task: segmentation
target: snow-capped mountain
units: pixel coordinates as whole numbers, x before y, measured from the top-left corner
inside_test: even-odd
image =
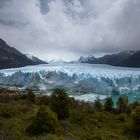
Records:
[[[87,57],[81,57],[79,58],[79,62],[84,63],[86,62],[91,63],[95,61],[97,59],[93,56],[91,55]]]
[[[34,56],[30,54],[25,54],[27,57],[35,63],[38,64],[46,64],[48,63],[44,61],[39,59],[39,58]]]
[[[48,62],[50,64],[56,64],[54,63],[59,64],[65,63],[67,62],[61,59],[58,60],[54,59],[49,60],[51,59],[49,59],[45,61]]]
[[[0,39],[0,69],[10,68],[21,67],[29,65],[45,64],[43,63],[45,62],[40,61],[38,58],[34,57],[33,58],[33,59],[28,58],[28,57],[20,52],[14,48],[9,46],[4,40]]]
[[[126,51],[118,53],[119,54],[106,55],[102,57],[96,58],[94,56],[86,57],[88,58],[82,57],[80,57],[79,62],[83,63],[98,64],[107,64],[115,66],[128,67],[140,67],[140,50],[136,51]]]

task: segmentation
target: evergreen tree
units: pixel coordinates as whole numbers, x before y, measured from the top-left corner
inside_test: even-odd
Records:
[[[51,106],[52,110],[58,114],[58,118],[61,119],[65,119],[69,116],[70,106],[70,101],[68,96],[66,92],[64,91],[66,90],[60,89],[54,89],[54,90],[51,96]]]
[[[121,113],[125,113],[127,111],[128,105],[128,97],[126,96],[120,96],[118,99],[117,105],[118,105],[119,112]]]
[[[56,132],[59,127],[59,124],[56,113],[51,110],[48,106],[41,106],[39,109],[33,122],[28,128],[27,126],[26,132],[32,135],[40,135],[46,133],[52,133]]]
[[[106,110],[109,111],[111,111],[114,105],[114,103],[111,97],[108,97],[106,100],[104,105]]]
[[[95,108],[99,110],[103,109],[102,108],[102,104],[101,101],[99,97],[98,96],[94,102]]]

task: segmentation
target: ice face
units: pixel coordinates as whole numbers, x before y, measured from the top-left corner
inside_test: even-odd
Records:
[[[36,90],[50,90],[54,88],[63,88],[67,90],[70,94],[75,96],[81,94],[89,94],[87,95],[96,94],[109,95],[118,93],[122,94],[131,93],[138,90],[140,91],[140,69],[126,68],[116,67],[105,65],[82,64],[78,63],[63,63],[57,64],[53,63],[53,64],[30,66],[20,68],[10,69],[0,70],[0,85],[9,86],[15,86],[21,88],[30,88]]]

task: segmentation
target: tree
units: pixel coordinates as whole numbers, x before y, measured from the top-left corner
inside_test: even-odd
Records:
[[[98,96],[94,102],[95,108],[99,110],[103,109],[102,108],[102,104],[101,101],[99,97]]]
[[[27,98],[31,103],[35,103],[36,99],[36,95],[34,94],[32,90],[29,90],[27,96]]]
[[[52,133],[56,132],[59,127],[59,124],[56,113],[51,110],[50,107],[46,106],[41,106],[39,109],[33,122],[30,126],[27,127],[26,132],[32,135],[40,135],[46,133]]]
[[[104,105],[106,110],[109,111],[111,111],[114,105],[114,103],[111,97],[108,97],[106,100]]]
[[[69,98],[66,92],[64,91],[66,90],[60,89],[54,89],[54,90],[51,96],[51,107],[53,111],[57,113],[58,117],[58,119],[66,119],[69,115],[70,107],[70,103]]]
[[[118,99],[117,105],[118,105],[119,112],[121,113],[125,113],[127,111],[128,105],[128,97],[126,96],[120,96]]]

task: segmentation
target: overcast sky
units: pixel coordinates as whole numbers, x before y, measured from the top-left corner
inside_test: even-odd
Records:
[[[39,57],[42,59],[59,59],[70,60],[79,58],[79,56],[87,56],[92,54],[97,56],[109,53],[114,53],[126,50],[135,50],[140,49],[140,0],[0,0],[0,38],[4,39],[7,43],[24,53],[29,53]]]

